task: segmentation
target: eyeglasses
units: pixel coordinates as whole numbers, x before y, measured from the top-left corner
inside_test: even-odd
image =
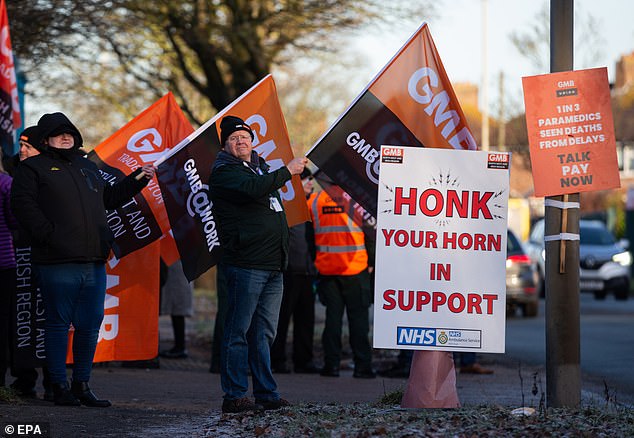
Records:
[[[251,140],[251,136],[249,135],[237,135],[229,137],[228,136],[228,141],[233,142],[237,142],[238,140],[242,141]]]

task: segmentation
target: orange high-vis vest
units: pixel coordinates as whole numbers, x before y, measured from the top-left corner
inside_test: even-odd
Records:
[[[345,207],[336,203],[326,192],[322,191],[318,194],[311,195],[308,202],[315,233],[316,254],[315,265],[321,275],[354,275],[360,273],[368,267],[368,256],[366,251],[364,234],[362,230],[345,211]],[[354,203],[349,203],[351,209]]]

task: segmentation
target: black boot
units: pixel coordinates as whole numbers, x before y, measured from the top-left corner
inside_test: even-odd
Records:
[[[84,405],[90,407],[107,407],[111,406],[111,402],[107,400],[98,399],[95,395],[91,390],[87,382],[81,382],[73,381],[71,385],[71,390],[72,394]]]
[[[43,379],[42,384],[45,392],[43,398],[45,401],[54,402],[54,394],[52,384],[50,378],[50,373],[47,367],[43,367],[42,370]]]
[[[35,383],[33,382],[18,378],[9,386],[21,397],[26,398],[36,398]]]
[[[45,387],[45,391],[43,396],[43,400],[51,402],[54,401],[54,394],[53,390],[50,386]]]
[[[53,401],[55,405],[66,406],[80,406],[80,401],[73,395],[69,389],[68,385],[65,381],[64,383],[52,383],[53,397]]]

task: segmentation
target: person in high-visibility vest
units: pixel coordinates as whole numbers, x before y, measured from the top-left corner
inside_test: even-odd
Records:
[[[350,343],[352,349],[355,368],[353,374],[354,378],[373,378],[377,376],[372,368],[372,353],[369,338],[369,308],[371,300],[370,277],[368,271],[368,255],[363,231],[346,212],[347,208],[353,208],[353,202],[347,202],[343,195],[340,199],[333,199],[325,190],[311,196],[308,201],[315,234],[316,255],[315,264],[319,273],[317,285],[317,290],[320,301],[326,306],[326,319],[322,338],[324,353],[324,366],[321,371],[321,376],[338,377],[341,357],[342,318],[345,309],[348,319]]]

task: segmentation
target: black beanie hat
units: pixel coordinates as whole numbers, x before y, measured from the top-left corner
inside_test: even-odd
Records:
[[[241,130],[247,131],[251,136],[251,141],[255,138],[252,130],[250,126],[246,124],[243,120],[235,116],[228,115],[223,118],[220,124],[221,134],[221,146],[224,147],[226,143],[227,138],[234,132]]]
[[[28,127],[24,129],[20,135],[19,141],[27,143],[31,146],[39,150],[41,147],[41,140],[39,135],[39,131],[38,126],[34,125]]]

